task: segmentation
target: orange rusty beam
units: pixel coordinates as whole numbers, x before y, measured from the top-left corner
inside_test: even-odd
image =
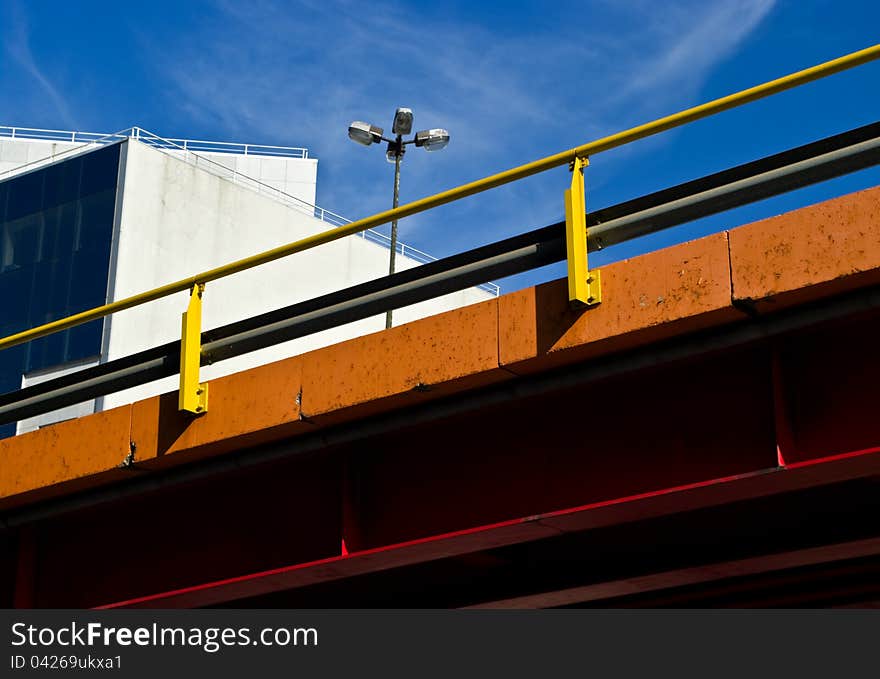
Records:
[[[212,411],[194,421],[177,414],[173,393],[0,441],[0,509],[120,480],[130,473],[130,463],[148,471],[286,438],[530,373],[534,373],[741,319],[743,301],[760,311],[818,299],[848,289],[880,282],[880,188],[875,188],[604,267],[605,303],[587,312],[571,310],[565,303],[565,281],[555,281],[212,381]]]
[[[735,301],[753,304],[760,312],[768,312],[863,287],[880,284],[880,187],[875,187],[734,229],[729,232],[733,293]]]

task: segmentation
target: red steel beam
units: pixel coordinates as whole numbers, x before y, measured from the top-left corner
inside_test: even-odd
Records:
[[[393,568],[554,536],[562,532],[575,532],[702,508],[794,490],[809,488],[880,473],[880,447],[801,462],[787,467],[716,479],[502,522],[275,569],[102,605],[97,609],[136,608],[203,607]],[[625,584],[633,594],[641,585],[647,592],[663,578],[658,576],[641,580],[637,578]],[[811,560],[836,551],[804,552],[797,558]],[[680,581],[710,571],[687,569]],[[876,541],[862,541],[857,544],[874,550]],[[598,592],[617,592],[610,584],[608,589],[583,590]],[[748,561],[757,570],[757,562]]]
[[[589,602],[599,602],[613,598],[717,581],[721,579],[764,574],[787,569],[816,565],[880,554],[880,538],[870,538],[758,556],[754,557],[674,570],[571,588],[498,600],[466,607],[476,609],[541,608],[564,606]]]

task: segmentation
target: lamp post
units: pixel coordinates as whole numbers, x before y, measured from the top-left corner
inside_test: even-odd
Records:
[[[407,145],[414,144],[428,151],[435,151],[443,148],[449,143],[449,135],[446,130],[437,128],[417,132],[412,139],[404,141],[403,136],[411,134],[413,117],[412,109],[398,108],[395,113],[392,130],[395,139],[384,138],[383,129],[362,121],[353,121],[348,129],[348,136],[357,143],[366,146],[383,141],[387,142],[386,159],[395,165],[393,197],[393,208],[398,208],[400,167]],[[396,218],[391,222],[391,234],[389,275],[394,274],[397,242],[398,222]],[[386,315],[386,328],[392,327],[392,310],[387,310]]]

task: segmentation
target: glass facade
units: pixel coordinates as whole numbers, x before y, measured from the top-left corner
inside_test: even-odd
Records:
[[[116,195],[120,145],[116,144],[0,182],[0,306],[0,336],[5,336],[67,316],[105,303]],[[19,346],[0,351],[0,394],[20,389],[22,374],[99,354],[103,321],[98,320]],[[15,424],[0,426],[0,438],[15,433]]]

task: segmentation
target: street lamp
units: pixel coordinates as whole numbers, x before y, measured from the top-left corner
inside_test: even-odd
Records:
[[[400,165],[404,156],[406,144],[414,144],[428,151],[436,151],[446,147],[449,141],[449,134],[446,130],[438,128],[418,131],[412,139],[404,141],[403,136],[410,134],[412,129],[413,114],[410,108],[398,108],[395,113],[392,130],[395,139],[384,138],[383,129],[362,121],[352,122],[348,129],[348,136],[357,143],[366,146],[383,141],[387,142],[386,159],[395,165],[393,200],[393,208],[398,208]],[[397,218],[391,223],[391,234],[389,276],[395,272],[395,260],[397,241]],[[392,327],[392,310],[387,310],[386,315],[386,328]]]

